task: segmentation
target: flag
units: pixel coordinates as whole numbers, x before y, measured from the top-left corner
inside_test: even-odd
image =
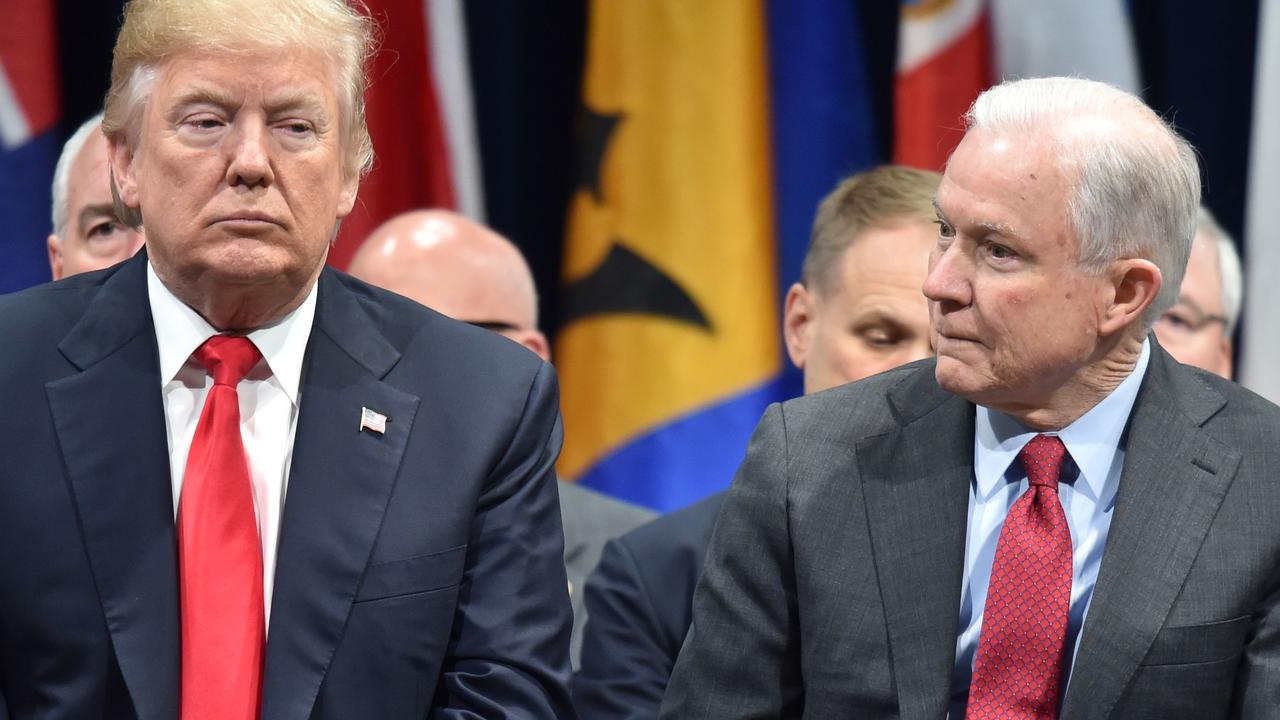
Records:
[[[662,511],[681,506],[727,486],[743,455],[747,438],[767,403],[777,397],[773,382],[782,366],[777,304],[766,35],[762,2],[689,3],[678,0],[619,2],[596,0],[590,6],[580,134],[582,154],[565,247],[564,325],[556,337],[554,359],[561,375],[565,441],[559,467],[562,477]]]
[[[882,160],[876,139],[875,115],[860,20],[852,3],[810,3],[787,0],[770,0],[768,4],[773,154],[779,278],[779,308],[788,287],[798,281],[817,205],[845,177],[871,168]],[[799,372],[787,365],[783,395],[798,394],[801,388]]]
[[[987,13],[984,0],[903,0],[899,28],[898,60],[895,83],[893,162],[939,172],[963,135],[963,116],[978,94],[989,86],[993,78]]]
[[[465,21],[460,0],[371,0],[366,4],[382,30],[381,44],[370,66],[370,83],[366,94],[367,120],[376,155],[374,168],[362,181],[356,205],[346,220],[328,262],[345,268],[363,240],[382,222],[401,212],[426,207],[454,209],[481,222],[484,218],[481,178],[467,55]]]
[[[54,4],[51,0],[5,0],[0,17],[0,217],[4,217],[4,231],[0,235],[0,294],[48,281],[50,273],[45,240],[51,230],[51,182],[61,144],[57,126],[60,118],[59,80],[56,47]]]
[[[1271,215],[1272,206],[1280,196],[1280,92],[1280,0],[1263,0],[1260,6],[1255,70],[1251,152],[1249,168],[1245,233],[1246,263],[1245,305],[1242,342],[1242,383],[1273,402],[1280,403],[1280,374],[1275,370],[1280,355],[1280,329],[1275,315],[1280,305],[1280,286],[1272,282],[1270,277],[1280,265],[1280,234]]]

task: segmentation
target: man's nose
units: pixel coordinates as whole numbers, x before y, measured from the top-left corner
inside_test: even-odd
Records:
[[[970,269],[958,242],[952,242],[948,247],[935,249],[930,258],[929,272],[922,287],[923,294],[931,301],[938,302],[944,306],[953,305],[964,306],[970,304],[972,290],[969,279]]]
[[[274,180],[271,159],[270,136],[268,128],[256,122],[237,123],[229,139],[229,156],[226,181],[231,185],[242,185],[249,188],[269,186]]]

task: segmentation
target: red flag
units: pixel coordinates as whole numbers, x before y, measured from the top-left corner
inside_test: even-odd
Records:
[[[0,19],[0,142],[0,147],[7,149],[24,143],[54,126],[60,115],[57,48],[54,26],[54,8],[52,0],[5,0],[4,14]]]
[[[472,117],[470,87],[466,64],[465,29],[458,0],[369,0],[368,5],[382,32],[381,45],[370,66],[370,82],[367,94],[367,119],[376,154],[373,170],[362,181],[355,207],[344,223],[328,263],[344,269],[364,239],[381,223],[400,212],[426,207],[456,209],[483,221],[478,203],[479,172]]]
[[[993,75],[987,15],[984,0],[904,0],[901,11],[897,76],[895,82],[894,163],[940,171],[963,135],[963,115],[976,97],[991,84]]]

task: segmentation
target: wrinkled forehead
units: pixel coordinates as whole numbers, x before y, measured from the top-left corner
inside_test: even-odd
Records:
[[[156,67],[153,97],[168,105],[201,101],[224,105],[232,109],[249,102],[267,105],[310,105],[336,115],[339,95],[332,61],[324,53],[305,49],[253,49],[241,51],[189,51],[168,56]]]
[[[95,129],[89,135],[73,160],[67,180],[69,195],[74,195],[96,182],[105,184],[107,179],[106,172],[108,161],[108,142],[99,129]]]
[[[969,226],[995,233],[1027,238],[1042,234],[1047,224],[1057,229],[1069,226],[1070,195],[1076,170],[1063,159],[1051,135],[1040,131],[996,132],[979,128],[968,131],[948,162],[934,202],[941,217],[962,230]]]

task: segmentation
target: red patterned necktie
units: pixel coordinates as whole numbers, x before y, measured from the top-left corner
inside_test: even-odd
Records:
[[[254,510],[248,462],[241,436],[237,385],[262,356],[252,342],[243,337],[213,336],[195,351],[194,356],[213,378],[189,451],[180,498],[178,524],[181,607],[181,720],[253,720],[258,715],[265,633],[261,546]]]
[[[1009,509],[996,549],[975,660],[966,715],[967,720],[1050,720],[1057,717],[1060,677],[1066,639],[1072,580],[1072,545],[1069,528],[1058,495],[1059,472],[1067,450],[1057,436],[1037,435],[1019,453],[1031,486]]]

